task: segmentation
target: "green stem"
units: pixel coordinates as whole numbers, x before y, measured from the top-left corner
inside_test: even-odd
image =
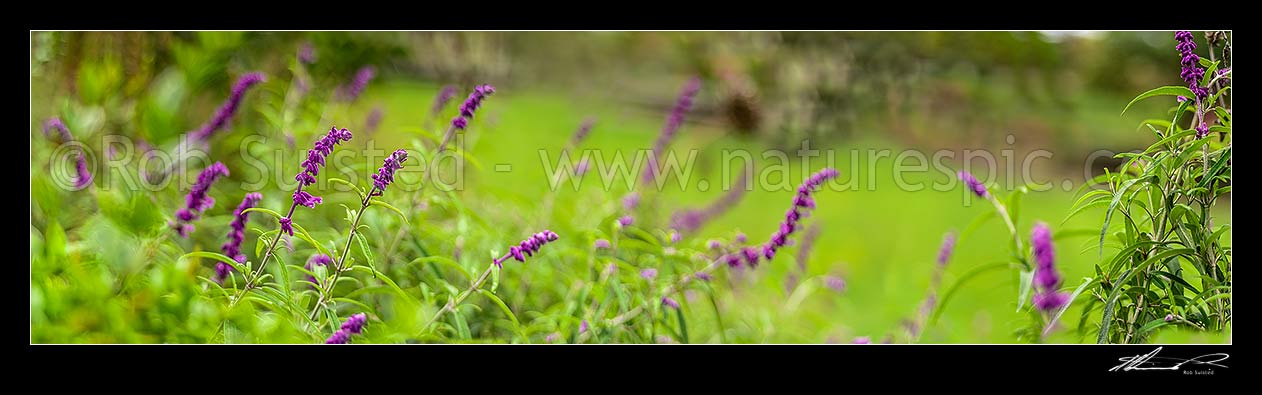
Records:
[[[310,316],[310,320],[315,320],[322,305],[330,299],[334,287],[341,274],[349,269],[343,267],[350,250],[360,219],[370,204],[371,198],[378,189],[374,186],[364,198],[361,204],[361,208],[356,214],[349,232],[348,239],[339,259],[335,264],[335,266],[332,280],[325,283],[321,288],[320,296],[317,301]]]

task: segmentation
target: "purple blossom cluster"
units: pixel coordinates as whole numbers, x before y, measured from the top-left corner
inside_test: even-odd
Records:
[[[380,106],[376,106],[368,115],[365,121],[365,127],[364,134],[371,134],[377,130],[384,116],[383,110]]]
[[[500,258],[494,260],[493,263],[502,268],[502,262],[506,260],[510,257],[520,262],[525,262],[525,258],[539,251],[542,246],[548,243],[560,239],[557,234],[549,230],[545,230],[535,234],[515,246],[510,247],[509,253]]]
[[[339,88],[337,93],[339,98],[346,102],[353,102],[360,96],[369,83],[376,75],[376,67],[369,65],[360,68],[349,83]]]
[[[780,227],[760,249],[750,246],[742,248],[738,253],[728,254],[724,259],[727,264],[734,267],[739,266],[743,263],[756,268],[760,258],[773,259],[777,250],[787,245],[789,236],[799,229],[799,221],[810,213],[808,211],[815,208],[815,202],[812,196],[813,192],[827,181],[838,176],[839,172],[833,168],[824,168],[811,176],[799,187],[793,201],[793,206],[785,213],[785,218]]]
[[[238,110],[240,104],[243,99],[246,92],[253,86],[265,81],[265,74],[258,72],[252,72],[244,75],[239,78],[233,87],[228,98],[217,110],[213,117],[190,135],[193,139],[199,141],[206,141],[216,132],[224,128]]]
[[[318,253],[309,258],[304,267],[307,271],[314,271],[315,267],[319,266],[323,267],[333,263],[332,257],[328,255]],[[306,280],[310,282],[314,285],[318,283],[315,277],[308,275]]]
[[[363,313],[359,313],[351,316],[343,323],[339,330],[326,340],[326,344],[350,344],[351,336],[362,333],[363,329],[367,323],[367,316]]]
[[[453,118],[452,125],[455,129],[464,130],[468,125],[469,120],[473,118],[476,111],[485,99],[496,91],[493,86],[484,84],[476,87],[470,94],[464,103],[459,108],[460,114]]]
[[[81,149],[76,154],[76,178],[73,186],[77,189],[81,189],[92,182],[93,177],[89,170],[85,154]],[[43,130],[46,137],[52,137],[49,131],[56,132],[58,138],[64,143],[68,143],[75,140],[67,127],[61,119],[57,117],[52,117],[44,123]]]
[[[315,184],[321,166],[325,165],[325,158],[332,153],[334,147],[344,141],[349,141],[353,136],[349,130],[333,127],[327,134],[316,142],[313,149],[308,150],[307,157],[301,164],[302,169],[294,178],[300,183],[293,195],[294,204],[313,208],[317,204],[322,203],[322,198],[313,196],[301,188]]]
[[[961,170],[957,174],[958,176],[974,194],[981,198],[987,198],[989,195],[986,186],[979,180],[969,172]]]
[[[300,47],[297,58],[302,64],[311,64],[315,63],[316,59],[316,53],[315,48],[313,44],[309,42],[306,42]]]
[[[570,144],[576,147],[589,135],[595,123],[595,118],[586,118],[580,125],[572,137]]]
[[[1031,235],[1033,253],[1036,263],[1036,269],[1033,280],[1036,291],[1034,298],[1035,307],[1045,312],[1051,312],[1063,306],[1069,302],[1069,294],[1058,290],[1062,280],[1054,267],[1054,253],[1050,228],[1044,223],[1040,222],[1035,225]]]
[[[442,111],[442,109],[457,95],[457,88],[451,84],[443,87],[441,91],[436,96],[430,110],[431,114],[436,114]]]
[[[372,175],[374,190],[371,194],[373,196],[381,196],[389,185],[394,181],[394,175],[396,171],[402,168],[402,163],[406,161],[408,154],[406,150],[402,149],[398,149],[391,155],[385,159],[383,165],[376,174]]]
[[[649,158],[648,165],[642,177],[644,184],[655,180],[658,166],[658,159],[663,153],[683,123],[685,116],[692,106],[696,96],[701,88],[701,79],[693,76],[686,84],[682,90],[673,109],[653,146],[652,154]]]
[[[171,225],[181,237],[187,237],[195,229],[191,222],[198,218],[201,212],[213,207],[215,200],[207,194],[209,189],[214,182],[221,177],[230,175],[227,167],[220,162],[215,162],[200,173],[197,181],[186,196],[186,206],[176,212],[176,220]]]
[[[1199,101],[1208,98],[1209,92],[1207,88],[1200,86],[1205,70],[1199,66],[1200,57],[1195,53],[1196,46],[1193,33],[1189,31],[1176,31],[1175,37],[1177,42],[1176,49],[1180,52],[1182,66],[1181,77]]]
[[[262,199],[262,195],[256,192],[247,194],[234,212],[232,221],[230,225],[231,230],[228,234],[228,241],[220,247],[225,255],[233,259],[239,263],[245,263],[246,257],[241,253],[240,248],[244,240],[245,226],[248,220],[248,214],[245,210],[255,207],[258,202]],[[232,266],[222,262],[216,264],[216,281],[220,282],[224,281],[232,270]]]

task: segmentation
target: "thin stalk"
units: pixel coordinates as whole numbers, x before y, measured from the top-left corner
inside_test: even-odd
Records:
[[[232,299],[229,305],[229,309],[235,306],[244,296],[249,291],[255,286],[255,281],[262,275],[274,252],[275,248],[279,241],[283,232],[278,230],[276,235],[268,246],[264,256],[260,262],[259,268],[252,273],[248,274],[245,285]],[[285,218],[291,220],[297,206],[297,203],[293,202]],[[295,193],[301,190],[303,186],[299,185]]]
[[[335,268],[332,280],[325,283],[321,288],[320,296],[317,301],[310,317],[312,321],[317,317],[321,306],[329,300],[334,287],[341,274],[347,270],[343,266],[351,248],[351,244],[356,233],[359,222],[363,214],[369,206],[372,197],[378,189],[374,186],[364,198],[361,204],[361,208],[356,214],[348,235],[348,240],[339,258],[335,263]]]
[[[615,317],[606,321],[606,326],[618,326],[636,317],[644,312],[644,306],[641,305]],[[689,276],[685,279],[673,284],[665,289],[663,296],[669,296],[678,292],[691,281],[696,278],[695,274]],[[709,273],[715,270],[722,263],[722,259],[716,259],[705,267],[694,273]],[[592,331],[589,331],[579,336],[578,341],[581,342],[589,338]]]
[[[453,310],[470,295],[481,287],[481,286],[490,276],[495,265],[489,266],[469,287],[454,299],[450,300],[438,311],[427,322],[420,331],[423,333],[445,313]],[[498,259],[497,262],[503,262]]]
[[[988,199],[993,203],[1009,230],[1015,244],[1018,254],[1023,251],[1023,247],[1020,235],[1017,230],[1015,225],[1005,207],[992,193]],[[1029,263],[1023,259],[1022,263],[1027,270],[1031,269]]]
[[[408,232],[408,227],[400,227],[399,230],[387,245],[385,253],[381,255],[385,257],[387,264],[404,237]],[[429,166],[425,173],[420,188],[416,190],[410,200],[413,206],[413,210],[417,209],[418,202],[422,196],[426,186],[429,184],[436,166]],[[454,135],[456,130],[455,126],[450,126],[447,131],[441,143],[434,152],[434,158],[430,159],[430,163],[436,163],[434,160],[440,153],[444,151]]]

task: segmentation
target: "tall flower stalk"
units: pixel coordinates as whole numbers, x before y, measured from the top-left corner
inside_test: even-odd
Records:
[[[478,291],[495,269],[501,268],[503,263],[511,258],[524,263],[527,257],[531,257],[545,245],[560,238],[557,234],[549,230],[545,230],[535,234],[516,245],[512,246],[506,254],[493,260],[492,264],[464,291],[455,298],[450,300],[441,308],[435,314],[422,328],[422,334],[447,312],[451,312],[473,293]]]
[[[254,288],[259,277],[263,274],[283,234],[293,236],[294,232],[292,217],[297,207],[301,205],[311,208],[322,202],[322,198],[313,196],[307,192],[303,191],[303,188],[314,184],[320,168],[325,162],[325,157],[333,152],[334,147],[342,142],[350,140],[353,136],[349,130],[332,127],[329,132],[315,143],[314,148],[308,151],[307,159],[300,165],[304,168],[295,177],[299,184],[294,193],[290,208],[285,216],[278,219],[279,229],[271,242],[267,244],[266,251],[259,264],[258,268],[247,274],[244,286],[234,296],[230,302],[230,307],[236,305],[244,295]]]
[[[225,101],[216,111],[212,118],[205,123],[195,131],[191,133],[191,138],[195,141],[206,141],[216,132],[223,129],[237,112],[246,92],[252,87],[265,81],[265,74],[258,72],[251,72],[241,76],[234,85],[230,92],[229,96]]]
[[[199,173],[197,181],[185,198],[186,202],[185,206],[176,212],[175,219],[171,224],[179,236],[186,238],[194,229],[192,222],[201,216],[202,212],[214,206],[215,199],[208,195],[209,189],[214,182],[220,178],[229,175],[227,167],[220,162],[216,162]]]
[[[657,179],[658,168],[660,164],[660,159],[684,121],[684,117],[691,108],[694,100],[701,88],[701,79],[693,76],[684,86],[664,126],[655,142],[646,168],[642,177],[642,183],[647,184]]]
[[[328,301],[332,299],[332,291],[342,273],[351,270],[346,264],[346,260],[357,232],[362,215],[373,202],[372,198],[383,194],[394,179],[394,175],[397,170],[401,169],[408,156],[406,150],[400,149],[395,151],[383,161],[383,165],[376,174],[372,175],[373,186],[368,193],[364,194],[361,205],[352,222],[346,242],[338,260],[334,262],[331,279],[322,283],[320,294],[310,317],[313,321],[317,317],[321,307]]]
[[[246,259],[245,255],[241,253],[240,248],[244,240],[245,226],[248,220],[249,213],[246,210],[254,207],[262,198],[261,193],[248,193],[243,199],[234,212],[233,216],[233,220],[230,225],[231,230],[227,236],[228,240],[221,248],[225,256],[232,258],[239,263],[245,264]],[[216,281],[222,283],[228,276],[233,269],[231,266],[223,262],[218,262],[215,269],[216,273]]]

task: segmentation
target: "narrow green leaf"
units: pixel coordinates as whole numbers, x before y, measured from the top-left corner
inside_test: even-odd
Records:
[[[1165,86],[1156,88],[1141,94],[1128,103],[1122,112],[1123,115],[1130,106],[1137,102],[1147,98],[1164,95],[1169,96],[1182,96],[1190,98],[1194,96],[1189,88],[1182,86]]]
[[[399,209],[389,204],[376,199],[370,200],[370,205],[384,207],[393,211],[403,220],[405,224],[408,224],[409,222],[405,214]]]
[[[1083,283],[1075,289],[1064,306],[1061,307],[1053,316],[1044,329],[1043,334],[1045,335],[1050,331],[1061,316],[1065,313],[1080,294],[1096,281],[1094,278],[1084,278]]]
[[[1017,302],[1018,306],[1016,311],[1020,312],[1029,296],[1032,287],[1033,271],[1022,270],[1019,275],[1019,293]]]
[[[281,214],[275,211],[265,208],[257,207],[253,207],[242,211],[243,214],[246,214],[256,212],[267,214],[277,219],[284,218]]]

